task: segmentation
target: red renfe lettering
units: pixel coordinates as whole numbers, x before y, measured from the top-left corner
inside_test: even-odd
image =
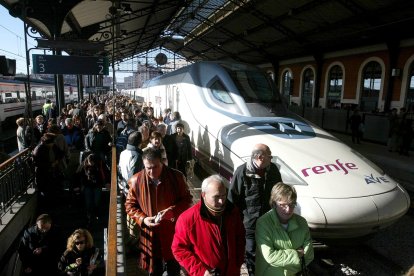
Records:
[[[318,165],[311,167],[302,169],[301,171],[304,176],[304,177],[308,177],[311,173],[316,174],[320,174],[338,171],[343,171],[344,175],[347,175],[349,172],[349,170],[354,170],[359,168],[353,163],[342,163],[338,158],[335,162],[335,163],[323,165]]]

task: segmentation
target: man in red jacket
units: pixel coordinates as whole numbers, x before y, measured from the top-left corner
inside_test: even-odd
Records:
[[[229,276],[240,275],[240,269],[244,259],[245,237],[245,232],[243,224],[241,220],[240,213],[236,207],[226,200],[226,189],[222,178],[218,175],[212,175],[204,180],[202,184],[201,201],[181,214],[176,224],[176,228],[172,246],[173,255],[183,268],[184,267],[191,276],[207,276],[212,275]]]

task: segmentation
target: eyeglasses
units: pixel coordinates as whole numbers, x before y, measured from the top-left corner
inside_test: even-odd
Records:
[[[83,241],[75,241],[75,245],[81,245],[85,244],[85,240],[81,240]]]
[[[259,158],[262,159],[266,158],[273,159],[273,156],[270,154],[262,154],[264,155],[259,155]]]
[[[287,209],[288,207],[292,209],[296,207],[297,205],[297,203],[295,202],[291,203],[277,203],[277,207],[278,206],[284,209]]]

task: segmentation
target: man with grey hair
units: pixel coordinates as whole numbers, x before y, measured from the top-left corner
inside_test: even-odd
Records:
[[[218,175],[213,175],[203,180],[202,184],[201,201],[181,214],[177,220],[173,242],[171,247],[175,258],[186,271],[191,275],[239,275],[241,266],[244,260],[245,234],[244,229],[238,208],[226,200],[226,189],[223,179]]]
[[[98,116],[98,120],[102,120],[104,122],[104,126],[105,128],[109,133],[112,138],[114,134],[114,128],[112,124],[108,119],[106,115],[107,114],[101,114]]]
[[[256,220],[270,209],[268,203],[272,188],[277,183],[282,181],[280,172],[277,166],[271,162],[272,156],[270,149],[267,145],[259,143],[254,146],[252,151],[251,160],[240,166],[236,169],[231,182],[228,194],[228,200],[238,207],[240,211],[246,232],[246,243],[245,260],[249,275],[250,276],[254,275],[255,267],[255,253],[256,249],[255,234]]]

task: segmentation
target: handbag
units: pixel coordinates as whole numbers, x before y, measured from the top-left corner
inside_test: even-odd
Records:
[[[310,276],[310,273],[308,268],[306,264],[304,256],[302,256],[301,259],[301,272],[297,273],[297,275],[306,276]]]

